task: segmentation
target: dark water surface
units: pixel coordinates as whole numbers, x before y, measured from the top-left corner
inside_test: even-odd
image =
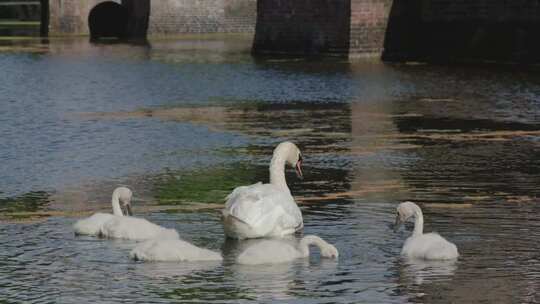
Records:
[[[156,40],[147,45],[92,45],[83,39],[57,39],[44,44],[36,40],[0,43],[0,303],[162,302],[237,303],[273,302],[302,303],[534,303],[540,301],[540,203],[540,75],[537,69],[511,66],[455,67],[404,64],[398,65],[340,60],[254,59],[249,55],[249,40],[238,37],[201,37],[174,41]],[[251,242],[224,241],[218,210],[226,194],[235,186],[266,180],[271,151],[279,141],[294,140],[305,154],[305,180],[297,180],[292,172],[287,177],[293,194],[301,205],[305,223],[304,234],[316,234],[332,242],[340,251],[339,261],[321,260],[317,252],[309,259],[276,266],[247,267],[234,264],[235,255]],[[111,190],[121,184],[130,186],[135,192],[134,212],[165,227],[176,228],[183,238],[223,253],[224,263],[144,263],[129,261],[128,254],[135,242],[73,236],[72,224],[90,211],[108,210]],[[462,257],[455,263],[424,263],[400,259],[399,252],[411,229],[392,232],[396,204],[404,200],[416,200],[425,212],[425,231],[437,231],[457,245]]]

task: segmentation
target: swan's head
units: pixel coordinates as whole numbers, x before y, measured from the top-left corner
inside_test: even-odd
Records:
[[[273,153],[275,157],[284,157],[286,163],[290,165],[295,168],[298,177],[303,179],[303,175],[301,167],[303,160],[302,154],[299,148],[293,143],[289,141],[286,141],[279,144],[275,149]]]
[[[397,231],[401,225],[405,222],[410,218],[416,215],[416,214],[420,209],[420,207],[414,203],[409,201],[407,201],[398,205],[397,210],[396,218],[394,227],[394,231]]]
[[[121,205],[123,214],[127,216],[133,216],[133,214],[131,206],[131,198],[128,200],[124,201],[120,200]]]
[[[320,253],[322,257],[327,258],[332,258],[337,259],[339,255],[339,253],[336,247],[331,244],[327,243],[326,245],[321,248]]]
[[[132,216],[133,214],[131,206],[132,192],[129,188],[125,187],[119,187],[114,190],[113,195],[113,203],[116,199],[120,205],[122,215],[127,216]]]

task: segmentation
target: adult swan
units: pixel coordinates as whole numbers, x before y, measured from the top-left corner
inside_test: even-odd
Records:
[[[293,233],[303,227],[303,221],[301,212],[294,200],[287,185],[284,170],[287,163],[295,167],[298,177],[302,178],[301,166],[302,162],[302,154],[296,145],[288,141],[279,144],[274,151],[270,166],[270,184],[259,183],[235,188],[227,198],[225,208],[222,212],[223,218],[224,233],[229,237],[238,239],[268,237],[279,237]]]

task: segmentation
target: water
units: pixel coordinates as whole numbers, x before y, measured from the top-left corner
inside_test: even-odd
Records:
[[[536,69],[510,66],[454,67],[409,64],[395,65],[338,60],[254,59],[249,55],[249,40],[237,37],[150,41],[150,45],[92,45],[83,39],[58,39],[45,43],[35,40],[2,43],[0,57],[0,139],[0,298],[8,303],[156,302],[249,303],[532,303],[540,301],[540,206],[538,202],[540,175],[540,78]],[[339,261],[320,259],[317,250],[311,258],[277,266],[246,267],[235,264],[235,256],[250,243],[224,240],[218,211],[224,196],[235,186],[267,179],[267,161],[275,144],[288,138],[297,142],[306,157],[302,182],[290,171],[287,176],[292,192],[301,206],[305,222],[304,234],[316,234],[333,243],[340,251]],[[135,243],[74,236],[71,226],[76,220],[97,210],[108,210],[111,190],[120,183],[132,187],[136,196],[134,211],[154,222],[175,229],[192,243],[224,253],[224,263],[145,263],[130,261],[127,255]],[[416,200],[425,211],[425,231],[436,231],[458,245],[461,256],[457,262],[421,263],[400,258],[398,253],[411,228],[394,233],[391,226],[398,201]]]

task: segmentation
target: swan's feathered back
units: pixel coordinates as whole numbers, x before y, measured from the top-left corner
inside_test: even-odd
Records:
[[[100,232],[102,236],[110,238],[115,238],[137,240],[143,240],[155,238],[164,239],[178,239],[179,237],[178,233],[173,229],[167,229],[150,222],[144,219],[132,217],[114,217],[114,218],[106,222],[101,228]]]
[[[259,182],[259,183],[249,186],[244,186],[236,188],[231,195],[228,196],[228,200],[226,203],[226,208],[230,214],[252,226],[256,226],[261,219],[263,219],[266,214],[270,214],[277,206],[283,208],[283,203],[287,203],[293,198],[270,184],[263,184]]]
[[[302,215],[292,196],[288,193],[273,185],[259,183],[248,186],[237,187],[227,198],[223,215],[227,222],[227,217],[232,217],[231,221],[240,222],[234,226],[246,226],[244,230],[251,230],[252,235],[247,235],[244,237],[280,236],[284,234],[289,234],[302,227]],[[230,237],[235,237],[234,232],[228,231],[226,226],[226,232]]]
[[[146,261],[219,261],[223,259],[219,253],[206,249],[195,246],[188,242],[178,239],[175,240],[171,239],[166,240],[162,239],[158,239],[154,240],[148,240],[138,245],[130,252],[130,256],[132,259]]]
[[[287,262],[300,258],[308,258],[310,253],[308,245],[313,245],[319,247],[321,253],[321,257],[328,258],[337,258],[339,254],[335,247],[317,236],[309,235],[298,242],[285,240],[263,240],[252,245],[243,251],[237,258],[237,262],[241,264],[253,265],[262,264],[275,264]]]
[[[239,264],[252,265],[285,263],[302,257],[301,252],[293,245],[285,241],[271,240],[264,240],[249,247],[238,256],[237,261]]]
[[[456,259],[459,255],[456,245],[449,242],[437,233],[428,233],[417,236],[412,236],[407,239],[402,250],[402,254],[410,258],[433,260],[447,260]]]
[[[100,235],[102,225],[116,216],[111,214],[101,213],[95,213],[95,214],[87,218],[79,220],[73,226],[76,235],[87,235],[96,236]]]

